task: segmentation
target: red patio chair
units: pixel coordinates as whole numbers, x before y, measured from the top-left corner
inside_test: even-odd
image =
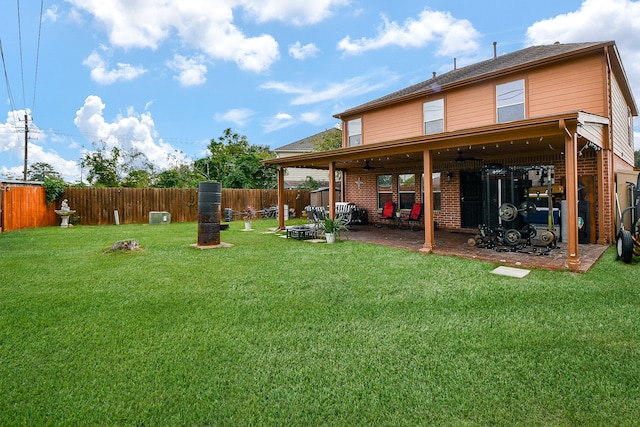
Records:
[[[392,226],[396,224],[395,203],[391,202],[385,202],[383,207],[382,212],[377,221],[375,225],[378,227],[382,227],[383,223],[387,223],[387,224]]]
[[[412,231],[414,230],[414,226],[420,227],[421,223],[422,209],[422,203],[414,203],[408,217],[400,217],[401,223],[407,223]]]

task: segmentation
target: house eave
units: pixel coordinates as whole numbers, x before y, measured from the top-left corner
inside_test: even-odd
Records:
[[[564,135],[564,126],[569,125],[577,127],[583,117],[581,111],[573,111],[564,113],[507,123],[489,125],[429,135],[424,135],[396,140],[345,148],[274,159],[264,160],[263,164],[272,166],[285,167],[309,167],[321,169],[328,169],[330,164],[338,161],[342,162],[355,161],[373,157],[397,155],[409,153],[419,153],[425,150],[444,150],[462,145],[471,147],[486,144],[497,141],[504,141],[536,137],[559,136]]]
[[[333,117],[342,120],[365,113],[365,112],[421,98],[424,98],[436,94],[494,79],[520,72],[527,71],[542,66],[593,53],[604,50],[615,45],[614,41],[610,41],[582,48],[518,65],[502,69],[446,84],[439,85],[435,88],[430,87],[407,95],[396,97],[373,104],[368,103],[345,111],[334,115]],[[619,64],[620,59],[616,49],[616,64]],[[628,88],[628,83],[624,74],[624,70],[620,66],[626,83]],[[633,102],[633,108],[635,112],[635,102]]]

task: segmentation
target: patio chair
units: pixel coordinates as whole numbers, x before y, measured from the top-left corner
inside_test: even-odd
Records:
[[[395,212],[395,203],[391,202],[385,202],[383,207],[382,212],[377,221],[375,225],[379,228],[386,223],[387,225],[394,226],[396,225],[396,220],[397,220]]]
[[[402,226],[403,223],[406,223],[409,227],[412,232],[415,226],[419,228],[421,224],[422,210],[422,203],[414,203],[410,212],[408,216],[404,216],[400,218],[401,222],[400,225]]]

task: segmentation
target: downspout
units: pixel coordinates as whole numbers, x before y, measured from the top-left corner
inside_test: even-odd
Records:
[[[608,186],[609,201],[608,206],[614,206],[616,189],[614,185],[613,156],[613,109],[611,77],[611,61],[609,47],[604,46],[607,67],[606,72],[606,90],[609,125],[607,131],[608,136],[605,147],[598,154],[599,164],[604,166],[606,161],[607,178],[605,179],[603,171],[598,168],[598,177],[600,181],[598,185],[599,191],[602,191],[602,196],[598,196],[598,201],[604,201],[605,186]],[[599,239],[606,239],[606,243],[612,242],[615,238],[614,234],[616,229],[615,218],[611,211],[605,212],[604,207],[605,203],[600,203],[598,209],[601,216],[599,230],[603,233],[599,235]],[[603,231],[605,221],[609,222],[609,234],[605,235]],[[607,154],[605,159],[605,150],[607,150]]]

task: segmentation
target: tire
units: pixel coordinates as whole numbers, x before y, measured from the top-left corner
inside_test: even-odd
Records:
[[[618,235],[617,242],[617,259],[622,261],[627,264],[631,263],[632,257],[633,257],[634,243],[632,236],[630,232],[626,230],[621,230]]]

